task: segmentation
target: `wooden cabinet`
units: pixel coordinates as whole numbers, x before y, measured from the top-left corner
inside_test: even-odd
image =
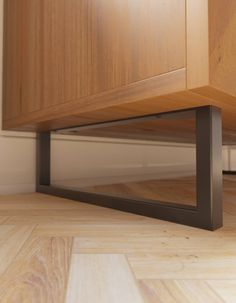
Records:
[[[236,71],[236,4],[234,0],[153,0],[12,0],[5,0],[4,108],[4,128],[22,130],[51,130],[63,127],[136,115],[163,111],[207,104],[214,104],[222,107],[225,118],[225,127],[233,132],[236,128],[232,115],[236,113],[235,101],[236,93],[234,82]]]

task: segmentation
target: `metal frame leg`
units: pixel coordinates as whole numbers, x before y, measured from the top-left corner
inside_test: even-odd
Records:
[[[222,131],[221,114],[218,108],[212,107],[204,107],[197,110],[196,114],[197,138],[197,206],[201,219],[202,226],[208,229],[214,230],[222,226]]]
[[[138,214],[205,229],[214,230],[222,226],[222,164],[222,134],[221,113],[218,108],[211,106],[206,106],[197,108],[159,114],[112,121],[102,123],[104,128],[107,125],[117,125],[145,119],[155,119],[172,114],[181,116],[182,112],[192,111],[196,111],[196,135],[197,141],[196,145],[197,151],[197,206],[195,207],[171,203],[166,203],[159,201],[152,201],[137,199],[126,198],[96,193],[58,188],[50,185],[50,132],[46,133],[39,133],[37,136],[37,191],[41,193],[49,194],[78,201]],[[94,124],[95,127],[99,124]]]
[[[51,136],[50,132],[45,132],[43,133],[37,133],[36,148],[36,190],[40,192],[40,186],[50,186],[51,180],[51,150]]]

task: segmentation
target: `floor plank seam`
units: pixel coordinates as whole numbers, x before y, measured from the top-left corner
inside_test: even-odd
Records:
[[[221,300],[226,303],[227,303],[224,299],[212,286],[213,285],[208,284],[210,283],[208,282],[213,280],[207,280],[206,283],[213,293]]]
[[[13,262],[15,262],[15,261],[23,250],[24,250],[24,248],[27,243],[32,236],[33,232],[35,228],[35,226],[34,226],[27,238],[22,244],[20,248],[16,254],[13,258],[11,262],[11,265],[10,263],[4,271],[3,270],[2,276],[4,276],[9,269]],[[23,225],[26,226],[28,225]]]

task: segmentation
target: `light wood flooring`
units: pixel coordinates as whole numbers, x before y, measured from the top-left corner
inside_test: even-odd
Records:
[[[30,194],[0,197],[0,303],[133,303],[236,303],[236,177],[227,175],[224,179],[224,227],[216,232],[207,231],[158,220],[107,209],[40,194]]]

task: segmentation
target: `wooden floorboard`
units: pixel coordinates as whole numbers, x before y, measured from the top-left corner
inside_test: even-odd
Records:
[[[166,302],[171,303],[204,303],[202,302],[211,303],[225,303],[224,299],[218,295],[212,287],[205,281],[196,281],[192,280],[188,281],[182,280],[144,280],[140,281],[139,285],[145,300],[149,303],[162,303]]]
[[[137,303],[236,303],[236,176],[224,176],[224,227],[214,232],[207,231],[131,214],[40,194],[0,196],[0,303],[91,303],[104,303],[108,302]],[[177,185],[173,181],[173,187]]]
[[[34,227],[32,226],[19,226],[5,225],[1,225],[0,228],[0,276],[4,274],[4,272],[12,263],[24,244],[30,236],[32,232]]]
[[[11,265],[0,279],[0,303],[20,302],[49,303],[63,303],[64,301],[70,264],[72,240],[71,238],[47,237],[31,237],[14,260],[13,260]]]
[[[0,225],[1,225],[7,222],[7,221],[9,217],[4,216],[0,216]]]
[[[223,298],[225,302],[230,303],[235,303],[236,293],[236,280],[214,280],[212,281],[208,281],[208,283],[214,290],[219,296]]]
[[[71,264],[71,269],[66,299],[66,303],[83,302],[87,303],[92,302],[112,303],[129,302],[142,303],[143,301],[134,277],[124,255],[103,254],[73,254]]]

